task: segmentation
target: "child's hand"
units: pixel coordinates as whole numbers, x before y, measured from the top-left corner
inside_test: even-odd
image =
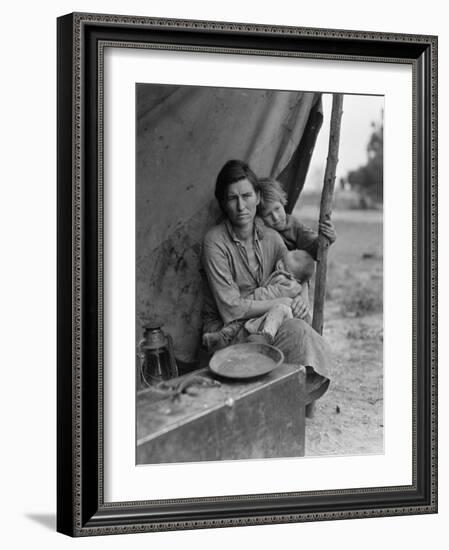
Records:
[[[334,243],[337,237],[337,234],[333,225],[331,221],[330,220],[326,220],[320,223],[319,224],[319,232],[323,234],[328,240],[330,244]]]

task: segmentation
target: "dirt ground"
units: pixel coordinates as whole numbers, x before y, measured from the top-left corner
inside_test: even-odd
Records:
[[[383,324],[382,303],[383,285],[382,211],[336,210],[332,216],[338,235],[337,242],[329,249],[326,298],[324,317],[324,335],[331,347],[333,355],[332,371],[328,374],[332,382],[327,393],[317,402],[315,416],[306,421],[306,456],[377,454],[383,452]],[[305,223],[312,227],[316,226],[318,212],[311,207],[307,206],[294,212]]]

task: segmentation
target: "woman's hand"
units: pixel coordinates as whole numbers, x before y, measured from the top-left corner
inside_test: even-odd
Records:
[[[337,232],[336,234],[335,228],[333,224],[330,220],[326,220],[320,223],[319,224],[319,232],[323,234],[328,240],[330,244],[334,243],[337,237]]]
[[[303,319],[310,315],[309,305],[303,298],[299,293],[292,301],[291,305],[292,313],[295,318]]]

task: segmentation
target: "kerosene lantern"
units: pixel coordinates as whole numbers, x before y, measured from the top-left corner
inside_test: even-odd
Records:
[[[156,322],[151,322],[144,325],[144,333],[143,338],[139,343],[139,353],[142,382],[148,386],[154,385],[164,380],[167,380],[178,376],[178,371],[173,349],[172,337],[161,330],[162,323]]]

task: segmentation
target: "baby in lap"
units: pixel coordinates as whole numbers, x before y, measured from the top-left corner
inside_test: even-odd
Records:
[[[304,284],[307,293],[307,285],[314,272],[314,260],[308,253],[302,250],[293,250],[288,252],[285,266],[281,261],[276,265],[276,269],[263,284],[246,298],[256,300],[270,300],[278,298],[292,298],[304,291]],[[243,326],[251,334],[262,335],[268,343],[272,343],[280,326],[285,320],[293,317],[291,308],[283,303],[272,307],[262,316],[246,320],[237,320],[227,324],[218,331],[203,334],[203,344],[208,351],[215,351],[229,345]],[[310,323],[310,312],[309,317],[306,321]]]

